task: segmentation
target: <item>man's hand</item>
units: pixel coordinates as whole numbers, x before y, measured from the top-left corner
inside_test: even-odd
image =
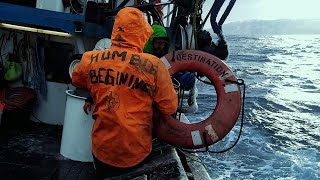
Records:
[[[92,107],[92,104],[89,102],[85,102],[84,106],[83,107],[84,112],[88,115],[88,111],[91,111]]]

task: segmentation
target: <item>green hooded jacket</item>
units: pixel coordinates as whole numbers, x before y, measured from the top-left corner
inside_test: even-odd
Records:
[[[152,28],[154,32],[150,37],[146,44],[145,44],[143,52],[146,53],[153,54],[154,50],[153,45],[152,47],[152,42],[155,37],[157,37],[162,38],[162,37],[167,39],[167,35],[166,31],[164,27],[160,25],[155,25],[157,24],[153,25],[152,24]]]

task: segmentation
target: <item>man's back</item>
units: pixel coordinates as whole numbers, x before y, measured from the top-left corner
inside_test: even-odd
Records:
[[[131,167],[139,163],[151,152],[152,147],[152,120],[153,110],[152,106],[153,101],[162,114],[172,115],[177,110],[177,96],[173,88],[172,82],[168,71],[163,63],[156,57],[152,55],[142,53],[143,46],[152,33],[152,28],[144,21],[140,21],[143,17],[142,13],[133,8],[127,8],[118,13],[114,26],[112,34],[112,45],[110,50],[102,50],[86,52],[83,56],[81,61],[73,73],[72,82],[77,88],[88,88],[95,104],[95,108],[93,114],[96,120],[92,133],[92,147],[94,156],[104,163],[117,167]]]

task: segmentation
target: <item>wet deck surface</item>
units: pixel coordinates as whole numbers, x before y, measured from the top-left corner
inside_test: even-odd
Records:
[[[62,132],[62,127],[30,122],[22,127],[16,128],[10,127],[10,128],[1,126],[0,137],[0,144],[1,148],[0,153],[0,176],[2,180],[11,179],[31,179],[35,180],[40,179],[48,179],[52,180],[57,179],[77,179],[81,180],[90,179],[95,179],[94,169],[93,168],[92,163],[85,163],[69,160],[60,155],[60,143]]]
[[[92,163],[84,163],[70,160],[60,155],[60,143],[62,135],[62,126],[56,126],[26,121],[27,123],[20,124],[19,127],[8,127],[3,123],[0,125],[0,180],[11,180],[30,179],[34,180],[43,179],[53,180],[57,179],[62,180],[92,180],[96,179]],[[151,180],[158,179],[185,179],[185,174],[180,161],[175,152],[172,148],[159,142],[155,142],[158,144],[154,144],[154,149],[151,160],[141,168],[120,178],[123,179],[132,179],[130,178]]]

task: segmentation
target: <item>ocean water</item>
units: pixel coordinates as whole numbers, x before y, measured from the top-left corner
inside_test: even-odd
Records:
[[[230,53],[230,57],[226,62],[238,78],[244,79],[246,84],[245,110],[243,131],[239,143],[232,149],[222,154],[204,153],[199,154],[212,179],[274,179],[313,180],[320,179],[320,35],[280,35],[278,36],[254,37],[227,36]],[[214,87],[199,83],[199,95],[198,99],[199,111],[195,114],[187,114],[188,118],[193,122],[199,121],[209,116],[215,105],[216,96]],[[210,147],[211,150],[221,150],[231,146],[238,136],[240,124],[238,120],[236,125],[223,140]]]

